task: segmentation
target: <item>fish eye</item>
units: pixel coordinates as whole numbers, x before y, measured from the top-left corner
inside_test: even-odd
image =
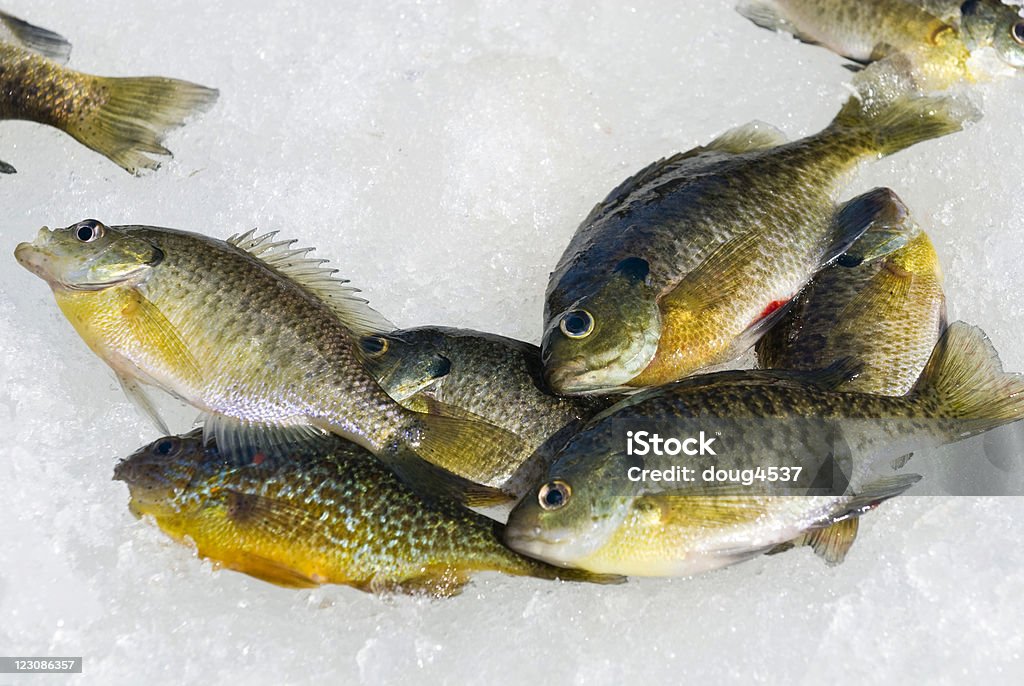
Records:
[[[359,344],[361,349],[367,356],[372,358],[379,357],[387,352],[389,347],[389,343],[387,339],[380,336],[365,336],[360,339]]]
[[[559,324],[561,331],[568,337],[574,339],[586,338],[594,329],[594,320],[591,314],[584,309],[567,312],[562,318]]]
[[[544,510],[551,511],[559,509],[567,503],[571,495],[571,490],[568,484],[560,480],[554,480],[542,486],[539,492],[538,497],[539,504]]]
[[[1020,45],[1024,45],[1024,21],[1017,21],[1011,28],[1011,36],[1016,43]]]
[[[104,225],[95,220],[85,220],[76,225],[74,230],[75,236],[80,242],[87,243],[92,242],[103,236],[104,232]]]
[[[158,441],[154,447],[154,451],[157,455],[164,456],[168,456],[177,451],[178,445],[178,440],[168,437]]]

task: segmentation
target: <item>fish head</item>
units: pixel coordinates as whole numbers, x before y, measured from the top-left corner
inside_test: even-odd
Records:
[[[399,401],[407,399],[447,375],[451,369],[451,361],[445,356],[439,332],[399,331],[390,333],[372,333],[360,337],[357,342],[357,353],[364,366],[391,397]]]
[[[184,436],[165,436],[140,449],[116,465],[113,479],[127,483],[131,497],[130,510],[138,516],[152,515],[157,517],[182,514],[188,507],[201,505],[197,500],[186,497],[197,474],[215,449],[204,446],[200,431]]]
[[[585,432],[578,435],[561,451],[541,484],[531,490],[510,514],[505,530],[505,543],[516,552],[560,566],[580,566],[586,568],[585,561],[597,554],[614,535],[628,515],[638,487],[636,483],[628,479],[628,471],[636,460],[622,452],[611,450],[608,441],[601,441]]]
[[[541,354],[547,383],[556,392],[562,394],[583,394],[617,389],[625,386],[648,366],[656,353],[661,335],[662,320],[655,291],[650,284],[648,261],[631,256],[619,262],[599,290],[574,302],[562,311],[547,313]]]
[[[14,254],[20,264],[47,282],[52,288],[80,291],[97,291],[125,283],[138,283],[144,280],[150,271],[164,259],[164,252],[144,239],[127,233],[116,227],[109,227],[95,220],[89,219],[65,228],[52,231],[45,227],[40,230],[32,243],[19,243]]]
[[[999,0],[969,0],[961,5],[962,27],[970,48],[991,46],[1003,62],[1015,68],[1024,68],[1024,19],[1020,16],[1018,7],[1004,4]]]

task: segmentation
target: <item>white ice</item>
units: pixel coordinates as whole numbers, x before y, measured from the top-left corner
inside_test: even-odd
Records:
[[[609,588],[482,575],[453,600],[382,599],[340,586],[294,592],[219,570],[128,513],[126,487],[110,480],[114,462],[156,435],[59,313],[45,284],[16,264],[11,251],[43,225],[65,226],[84,218],[175,227],[223,237],[254,227],[278,230],[319,248],[396,323],[468,326],[537,341],[547,275],[581,219],[618,181],[657,158],[707,141],[730,126],[760,118],[796,137],[824,127],[845,96],[842,62],[829,53],[756,28],[732,11],[732,2],[500,2],[272,0],[6,0],[3,9],[70,38],[73,68],[110,75],[162,74],[220,87],[216,108],[168,139],[176,157],[157,172],[137,179],[55,130],[23,122],[0,122],[0,157],[19,171],[0,180],[0,367],[0,655],[84,655],[85,673],[77,677],[0,676],[0,683],[388,683],[573,684],[678,683],[692,679],[745,683],[977,682],[1018,684],[1024,675],[1022,497],[902,497],[864,518],[859,539],[844,565],[829,569],[806,548],[691,579],[641,580]],[[970,130],[867,166],[844,196],[881,184],[894,186],[930,232],[944,261],[952,315],[984,327],[1010,370],[1024,370],[1024,215],[1021,211],[1023,77],[977,88],[987,116]],[[1021,481],[1019,462],[1009,461],[1005,479]],[[954,454],[964,464],[983,459],[976,450]]]

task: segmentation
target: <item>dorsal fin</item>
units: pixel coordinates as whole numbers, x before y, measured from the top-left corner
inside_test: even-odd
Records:
[[[582,226],[590,225],[602,217],[610,214],[627,198],[633,193],[655,179],[669,173],[703,155],[703,159],[708,161],[724,154],[730,155],[775,147],[788,141],[783,133],[770,125],[759,121],[754,121],[730,129],[706,145],[693,148],[656,161],[625,180],[612,190],[605,199],[594,207],[586,219],[582,222]]]
[[[314,248],[294,248],[295,240],[274,240],[278,232],[274,231],[257,236],[255,229],[231,236],[227,242],[250,254],[280,274],[297,283],[332,309],[344,326],[357,336],[392,331],[397,328],[382,315],[368,305],[368,301],[356,295],[361,290],[345,284],[349,281],[336,276],[338,270],[323,266],[329,260],[307,256]]]
[[[773,126],[764,122],[756,120],[730,129],[703,147],[704,151],[715,151],[734,154],[770,149],[785,144],[787,140],[785,134]]]

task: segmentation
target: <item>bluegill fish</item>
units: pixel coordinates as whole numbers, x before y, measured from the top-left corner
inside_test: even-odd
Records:
[[[345,584],[367,591],[399,591],[444,596],[457,594],[473,573],[488,571],[543,578],[606,583],[622,580],[616,577],[559,569],[514,553],[500,542],[502,525],[442,499],[430,503],[419,498],[363,448],[342,439],[327,440],[319,453],[272,452],[227,458],[213,446],[205,446],[198,432],[186,436],[161,438],[116,465],[114,478],[126,483],[131,494],[130,509],[137,515],[151,515],[162,530],[177,540],[191,540],[200,555],[221,565],[285,587],[308,587],[324,584]]]
[[[854,266],[834,265],[819,273],[803,292],[779,324],[766,334],[756,345],[759,366],[766,368],[812,370],[825,368],[845,358],[854,358],[863,364],[860,374],[842,387],[847,390],[886,395],[901,396],[910,391],[928,360],[946,324],[945,297],[942,288],[942,272],[932,243],[901,204],[894,219],[907,232],[907,244],[879,259],[864,261]]]
[[[126,392],[168,433],[142,388],[143,384],[163,389],[204,412],[206,437],[215,437],[223,452],[252,447],[270,449],[280,440],[315,439],[324,431],[355,441],[383,459],[411,482],[442,489],[455,488],[472,502],[505,501],[510,496],[478,484],[475,478],[518,458],[522,447],[514,435],[486,423],[412,412],[392,400],[361,365],[356,349],[359,332],[386,330],[392,327],[318,260],[306,257],[310,249],[293,248],[294,241],[275,241],[272,234],[256,237],[252,231],[225,241],[178,230],[141,226],[106,226],[92,219],[55,231],[42,229],[33,243],[20,243],[15,254],[20,263],[48,283],[62,312],[93,351],[113,368]]]
[[[63,65],[69,60],[71,46],[63,37],[0,11],[0,90],[5,95],[0,101],[0,119],[28,120],[58,128],[133,174],[142,169],[155,169],[160,163],[150,155],[171,155],[163,145],[163,138],[169,131],[182,125],[189,116],[207,110],[217,98],[218,91],[185,81],[161,77],[116,78],[95,76],[72,70]],[[3,172],[15,172],[11,164],[1,163]]]
[[[636,575],[686,575],[726,566],[798,541],[813,545],[828,559],[841,559],[856,530],[846,523],[920,480],[914,473],[893,475],[888,460],[914,449],[935,448],[1024,417],[1024,378],[1004,373],[989,342],[979,330],[957,321],[947,329],[915,387],[904,397],[889,397],[836,390],[855,369],[841,364],[824,372],[741,371],[715,373],[640,392],[598,416],[557,455],[546,479],[511,512],[505,540],[516,551],[556,564],[597,572]],[[660,462],[628,449],[626,428],[654,425],[670,436],[694,435],[698,428],[721,427],[710,453],[683,462],[697,467],[695,478],[651,484],[638,479],[643,469]],[[764,481],[741,485],[729,472],[756,474],[758,467],[767,473]],[[727,469],[707,477],[702,469],[710,464]]]
[[[902,96],[878,106],[851,97],[829,127],[810,137],[789,143],[755,125],[731,131],[708,145],[657,162],[618,186],[581,224],[552,275],[548,286],[542,354],[547,379],[557,392],[571,394],[664,384],[733,359],[754,344],[784,312],[786,306],[816,273],[842,255],[890,204],[891,190],[876,189],[837,208],[833,198],[847,176],[863,160],[893,153],[913,144],[957,131],[976,112],[952,99]]]
[[[529,447],[522,463],[507,462],[504,471],[483,482],[518,494],[537,481],[553,447],[558,447],[588,419],[612,403],[608,398],[555,396],[545,385],[539,347],[521,341],[481,332],[443,327],[419,327],[385,333],[369,334],[360,339],[359,352],[368,370],[390,395],[413,410],[479,418],[514,434]]]
[[[901,69],[907,69],[919,88],[927,90],[944,89],[961,80],[975,80],[989,76],[982,62],[970,59],[983,49],[992,49],[1003,64],[1018,69],[1024,67],[1024,20],[1019,15],[1018,8],[1009,6],[998,0],[975,0],[942,4],[917,2],[913,0],[860,0],[854,3],[843,0],[743,0],[736,9],[760,26],[789,33],[806,42],[820,44],[849,59],[865,64],[898,56],[902,58]],[[869,69],[859,81],[870,81],[875,71]]]

